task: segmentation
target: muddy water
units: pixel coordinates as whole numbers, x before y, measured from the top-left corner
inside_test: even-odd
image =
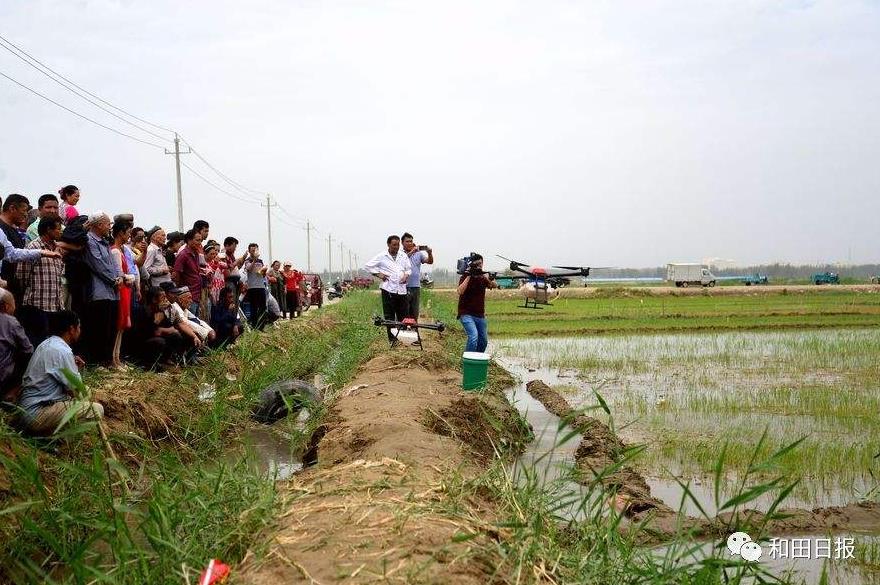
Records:
[[[520,484],[534,480],[536,485],[545,491],[553,490],[556,500],[569,502],[558,511],[561,517],[567,520],[582,520],[584,515],[582,503],[585,491],[583,486],[566,478],[574,462],[574,454],[580,440],[579,436],[570,432],[570,428],[562,424],[558,417],[550,413],[536,400],[529,395],[524,381],[515,385],[507,391],[507,397],[532,427],[535,438],[526,448],[525,452],[517,459],[512,467],[513,476]],[[498,359],[502,366],[517,375],[517,365]]]
[[[536,438],[514,467],[515,476],[522,480],[527,470],[541,478],[560,495],[572,502],[559,512],[562,519],[583,520],[583,507],[577,503],[585,497],[584,487],[565,479],[565,472],[573,463],[579,436],[569,437],[569,429],[560,423],[559,418],[547,412],[541,403],[532,398],[525,388],[528,380],[540,379],[551,385],[575,385],[570,372],[524,365],[522,361],[495,353],[498,363],[520,379],[508,392],[508,396],[533,427]],[[761,559],[745,575],[763,574],[811,584],[822,582],[822,575],[826,572],[827,584],[880,585],[880,572],[875,563],[880,547],[880,535],[837,534],[832,537],[793,536],[760,543],[764,552]],[[688,515],[701,516],[700,508],[691,500],[683,497],[683,489],[673,479],[647,478],[653,494],[671,506],[683,509]],[[705,559],[722,557],[739,560],[725,551],[724,542],[708,541],[681,559],[680,563],[699,562]],[[712,516],[716,513],[712,488],[697,478],[690,478],[690,491],[700,502],[706,514]],[[855,559],[843,560],[847,553],[837,550],[838,544],[852,546]],[[809,541],[807,557],[793,553],[797,545],[802,546]],[[831,546],[827,556],[818,552],[817,544],[824,542]],[[786,502],[787,506],[814,507],[790,498]],[[661,558],[667,554],[669,548],[664,546],[652,551]],[[771,503],[769,499],[756,502],[751,507],[766,508]],[[740,582],[747,583],[765,582],[756,577],[746,577]],[[736,571],[729,568],[727,577],[733,577]],[[842,494],[835,494],[842,501],[848,499]],[[685,543],[685,549],[692,549],[692,543]],[[592,391],[585,384],[582,391]]]
[[[258,467],[269,477],[279,481],[288,479],[303,468],[299,452],[293,449],[293,437],[282,431],[276,430],[269,427],[257,426],[246,430],[242,436],[242,440],[245,452],[255,456]]]

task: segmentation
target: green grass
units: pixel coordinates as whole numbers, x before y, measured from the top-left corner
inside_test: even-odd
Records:
[[[588,335],[593,334],[679,332],[689,331],[835,327],[875,327],[880,325],[880,293],[822,291],[813,293],[761,295],[742,295],[650,296],[646,295],[612,296],[605,298],[559,298],[551,306],[536,310],[517,308],[518,300],[487,298],[486,309],[490,324],[490,335],[498,337]]]
[[[86,583],[145,583],[192,582],[211,557],[231,564],[240,560],[262,527],[271,522],[278,501],[274,481],[238,447],[249,421],[248,413],[263,386],[288,377],[309,378],[319,371],[337,389],[353,375],[359,363],[369,355],[380,332],[368,321],[377,301],[373,294],[357,294],[311,318],[262,333],[250,333],[226,353],[219,352],[209,357],[205,365],[187,370],[174,387],[162,390],[168,394],[147,397],[152,401],[167,399],[173,420],[174,439],[154,440],[144,436],[110,434],[110,440],[123,465],[109,459],[91,424],[74,425],[66,430],[55,454],[41,449],[42,444],[22,437],[0,421],[0,582]],[[133,383],[159,388],[165,378],[151,373],[133,373]],[[210,404],[196,400],[198,385],[208,382],[216,387],[216,396]],[[296,429],[292,420],[275,423],[301,440],[309,434]],[[230,358],[240,367],[237,374],[228,378]],[[88,384],[101,384],[100,375],[86,376]]]
[[[465,499],[476,493],[489,494],[499,507],[500,520],[496,525],[504,537],[491,540],[489,545],[472,535],[475,546],[472,555],[479,556],[481,546],[493,561],[496,581],[511,583],[559,583],[582,584],[609,583],[657,583],[690,585],[761,583],[793,584],[803,582],[799,577],[773,575],[761,564],[748,564],[731,558],[718,540],[697,541],[684,534],[674,536],[661,547],[654,548],[640,544],[647,535],[641,527],[629,524],[606,505],[614,494],[599,482],[588,482],[581,492],[573,492],[570,486],[580,475],[570,467],[549,482],[533,469],[521,468],[517,474],[498,462],[470,482],[451,477],[445,486],[450,500]],[[721,492],[716,492],[714,508],[736,513],[751,505],[761,494],[772,495],[777,500],[769,507],[767,521],[775,517],[790,486],[783,476],[758,477],[757,469],[775,469],[780,451],[763,456],[754,451],[748,453],[752,465],[731,497],[721,500]],[[716,453],[715,467],[719,478],[724,475],[725,457]],[[763,526],[749,526],[749,532],[757,536],[763,532]],[[695,497],[685,486],[684,499],[692,501]],[[571,521],[573,509],[580,521]],[[739,524],[734,519],[731,529]],[[607,471],[597,470],[597,476]]]

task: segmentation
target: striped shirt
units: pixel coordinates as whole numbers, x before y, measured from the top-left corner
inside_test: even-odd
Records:
[[[63,259],[58,258],[40,257],[38,261],[31,264],[19,262],[16,266],[16,278],[23,292],[22,304],[32,306],[47,312],[56,312],[63,309],[63,301],[62,276],[64,269]],[[46,243],[41,237],[26,245],[25,249],[56,251],[56,245],[54,241]]]

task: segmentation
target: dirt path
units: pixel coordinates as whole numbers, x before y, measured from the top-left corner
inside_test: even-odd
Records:
[[[562,396],[542,381],[534,380],[527,384],[528,392],[550,412],[564,420],[574,429],[582,434],[582,439],[575,453],[575,462],[585,485],[599,480],[609,491],[612,505],[627,518],[642,525],[644,529],[638,539],[646,544],[668,540],[678,534],[686,534],[694,538],[726,536],[737,529],[757,532],[763,536],[778,536],[798,534],[824,534],[846,532],[865,532],[880,533],[880,503],[867,501],[852,504],[807,510],[791,508],[781,509],[772,517],[752,509],[741,509],[720,514],[712,518],[685,517],[652,495],[645,479],[635,470],[622,464],[627,447],[607,425],[572,408]]]
[[[238,582],[256,585],[293,582],[328,583],[342,580],[357,583],[381,580],[391,582],[486,583],[499,563],[479,552],[500,535],[489,523],[494,517],[492,501],[463,487],[462,480],[476,475],[497,449],[524,439],[517,436],[516,413],[501,394],[468,394],[459,389],[460,373],[446,366],[440,353],[404,351],[387,352],[364,365],[355,380],[335,399],[329,421],[318,433],[317,464],[284,486],[287,501],[273,534],[267,535],[262,559],[249,554],[238,573]]]

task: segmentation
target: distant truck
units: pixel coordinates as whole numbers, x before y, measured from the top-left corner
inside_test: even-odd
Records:
[[[831,272],[825,272],[823,273],[816,273],[811,276],[811,280],[815,285],[830,284],[840,284],[839,274]]]
[[[691,285],[700,285],[704,287],[714,287],[716,284],[716,278],[707,267],[696,263],[671,263],[667,265],[667,275],[666,280],[675,284],[676,287],[687,287]]]
[[[769,281],[768,276],[763,274],[756,273],[754,274],[747,275],[742,278],[742,282],[745,286],[760,285],[766,285]]]
[[[515,279],[508,277],[503,276],[499,276],[494,280],[500,289],[514,289],[519,288],[519,281]]]

